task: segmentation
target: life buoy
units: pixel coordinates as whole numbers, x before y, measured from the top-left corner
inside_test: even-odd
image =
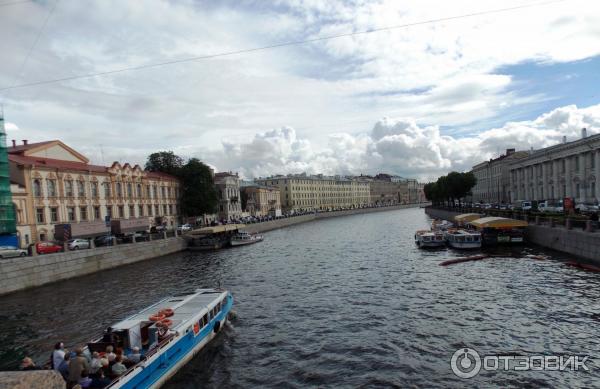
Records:
[[[157,314],[153,315],[152,314],[149,318],[150,321],[157,322],[161,321],[165,319],[165,315],[160,313]]]
[[[214,333],[218,333],[220,329],[221,324],[219,323],[221,322],[217,321],[214,326],[214,330],[213,328]]]
[[[171,327],[173,323],[172,320],[168,319],[164,319],[160,321],[159,321],[154,325],[159,328],[163,328],[167,329]]]
[[[170,317],[174,315],[174,310],[170,308],[167,308],[160,310],[158,314],[160,315],[164,315],[166,317]]]

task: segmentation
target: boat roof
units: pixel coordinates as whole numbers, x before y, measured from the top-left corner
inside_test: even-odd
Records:
[[[222,225],[206,227],[199,229],[191,231],[189,234],[197,235],[201,235],[221,233],[225,232],[238,230],[245,227],[245,224],[225,224],[227,225]]]
[[[179,295],[175,295],[164,299],[119,322],[112,326],[113,330],[127,330],[137,325],[141,322],[148,322],[150,316],[155,314],[162,309],[170,308],[174,310],[174,315],[168,318],[173,322],[171,328],[176,330],[181,325],[189,325],[189,320],[203,311],[207,311],[213,307],[220,299],[224,298],[227,293],[226,291],[217,289],[197,289],[196,291]]]
[[[454,217],[454,220],[458,222],[459,221],[470,221],[478,219],[479,219],[484,215],[477,213],[464,213],[466,214],[461,214]]]
[[[470,221],[470,224],[478,228],[506,228],[525,227],[529,224],[525,221],[507,218],[499,217],[486,217]]]

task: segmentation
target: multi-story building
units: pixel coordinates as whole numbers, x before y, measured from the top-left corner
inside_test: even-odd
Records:
[[[477,181],[472,190],[472,201],[477,202],[506,203],[511,203],[510,191],[510,183],[509,170],[512,163],[528,156],[530,152],[524,151],[515,152],[515,149],[507,149],[505,154],[497,158],[486,161],[473,166],[472,171]]]
[[[370,186],[370,204],[382,205],[405,204],[409,202],[409,189],[408,180],[398,176],[393,176],[386,174],[379,174],[374,177],[366,176],[361,176],[355,177],[356,180],[361,181],[368,182]]]
[[[246,212],[253,216],[281,216],[281,205],[280,192],[279,188],[275,187],[259,185],[250,185],[248,186],[244,186],[242,189],[246,197]]]
[[[582,128],[582,138],[571,142],[566,142],[566,138],[563,138],[563,143],[535,151],[525,158],[513,162],[510,166],[510,177],[511,201],[522,200],[557,200],[567,197],[574,198],[576,202],[597,203],[600,198],[598,191],[598,181],[600,165],[600,134],[587,137],[587,130]]]
[[[214,182],[216,187],[219,200],[218,216],[220,220],[230,221],[235,219],[239,219],[242,215],[240,188],[240,180],[238,174],[234,174],[230,172],[222,172],[214,174]]]
[[[55,224],[84,224],[90,236],[106,233],[107,229],[105,225],[108,216],[109,220],[134,219],[140,229],[146,229],[156,225],[174,226],[178,218],[179,180],[167,174],[143,171],[138,165],[114,163],[109,167],[90,164],[86,157],[58,140],[36,143],[29,143],[24,139],[22,146],[13,141],[12,147],[8,147],[11,187],[17,219],[17,231],[22,248],[37,241],[54,240]]]
[[[257,183],[268,186],[275,186],[279,188],[282,207],[286,210],[321,210],[341,208],[354,208],[368,205],[370,201],[370,188],[369,183],[338,176],[330,176],[298,174],[299,175],[276,176],[257,179]]]

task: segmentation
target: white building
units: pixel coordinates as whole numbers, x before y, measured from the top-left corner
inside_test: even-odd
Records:
[[[218,217],[222,220],[230,221],[234,219],[239,219],[242,215],[240,187],[240,180],[238,174],[233,174],[230,172],[215,173],[214,180],[219,200]]]
[[[472,190],[472,200],[476,202],[501,203],[510,203],[510,185],[509,170],[512,162],[518,159],[527,157],[530,153],[523,151],[515,152],[515,149],[507,149],[505,154],[497,158],[486,161],[473,166],[472,171],[477,180],[476,184]]]

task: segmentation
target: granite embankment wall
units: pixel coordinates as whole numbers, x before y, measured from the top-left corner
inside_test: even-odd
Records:
[[[63,253],[4,259],[0,262],[0,295],[20,290],[87,274],[173,253],[185,249],[186,245],[184,240],[178,236],[174,238],[160,239],[147,242],[141,242],[110,247],[102,247],[85,250],[70,251]]]
[[[349,210],[315,213],[276,220],[260,223],[246,225],[245,229],[251,233],[258,233],[286,227],[310,221],[334,217],[346,216],[351,215],[369,213],[395,210],[409,208],[414,208],[419,206],[419,204],[408,204],[406,205],[390,206],[386,207],[354,209]]]
[[[16,371],[0,372],[0,388],[5,389],[64,389],[66,386],[65,382],[61,375],[57,372],[52,370],[40,370],[38,371],[30,371],[24,372]]]
[[[526,233],[526,240],[530,242],[544,247],[589,260],[600,265],[600,232],[588,232],[580,230],[568,229],[562,226],[557,226],[553,227],[545,225],[537,225],[532,221],[527,228]],[[453,217],[461,213],[430,208],[426,208],[426,212],[430,217],[453,221]]]

